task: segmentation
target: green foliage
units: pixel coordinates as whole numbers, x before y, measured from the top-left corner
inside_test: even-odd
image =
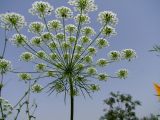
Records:
[[[122,94],[119,92],[115,93],[111,92],[110,95],[110,97],[105,100],[104,101],[105,104],[107,108],[105,109],[104,110],[105,113],[104,116],[101,117],[100,120],[138,120],[138,116],[137,118],[135,111],[136,107],[141,105],[141,103],[139,101],[135,100],[133,100],[132,96],[127,94]]]

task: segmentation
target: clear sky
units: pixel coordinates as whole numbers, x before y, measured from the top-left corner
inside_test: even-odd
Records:
[[[138,107],[137,112],[139,116],[149,115],[151,113],[160,113],[160,105],[155,95],[154,96],[155,92],[153,86],[153,82],[160,83],[160,58],[154,54],[147,51],[152,48],[153,44],[160,43],[160,13],[160,0],[96,0],[98,7],[98,11],[90,14],[92,18],[92,26],[96,29],[98,26],[96,19],[95,19],[99,11],[110,10],[116,13],[119,19],[119,22],[116,28],[118,34],[110,39],[110,48],[106,50],[100,52],[98,56],[102,56],[107,55],[108,50],[121,50],[125,48],[130,48],[135,49],[138,55],[137,59],[136,59],[131,62],[124,61],[110,65],[106,70],[113,74],[117,69],[122,68],[129,68],[129,77],[124,80],[115,79],[111,79],[105,83],[101,83],[101,90],[93,95],[93,99],[88,98],[84,99],[82,96],[76,97],[75,102],[75,120],[98,120],[103,113],[104,103],[103,105],[103,100],[108,97],[109,93],[112,91],[119,91],[130,94],[136,99],[140,100],[142,103],[142,107]],[[38,120],[69,120],[69,101],[68,99],[65,106],[63,99],[63,95],[58,95],[58,96],[54,94],[48,97],[46,93],[42,93],[44,94],[33,95],[34,98],[36,98],[39,105],[37,112]],[[24,15],[29,23],[36,18],[36,16],[32,16],[27,12],[34,0],[0,0],[0,13],[3,13],[7,11],[12,11],[17,12]],[[5,80],[9,81],[6,87],[3,92],[3,96],[7,99],[12,103],[15,103],[22,94],[24,92],[25,86],[22,82],[18,81],[17,75],[8,75]],[[30,68],[28,65],[18,61],[20,53],[24,50],[16,48],[14,45],[9,44],[7,48],[7,53],[6,58],[12,61],[14,67],[21,70],[26,70]],[[62,5],[67,6],[67,0],[48,0],[55,8]],[[3,32],[4,31],[0,30],[0,49],[3,45]]]

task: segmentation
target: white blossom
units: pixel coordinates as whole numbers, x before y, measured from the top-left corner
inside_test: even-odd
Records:
[[[36,34],[38,34],[38,35],[44,31],[45,27],[45,25],[43,23],[39,22],[32,22],[29,26],[29,32]]]
[[[27,37],[25,35],[21,34],[14,34],[10,39],[11,42],[18,47],[20,47],[25,46],[28,41]]]
[[[75,10],[78,10],[80,12],[84,12],[85,13],[97,10],[97,6],[94,1],[95,0],[69,0],[68,4],[69,3],[71,5],[75,6]]]
[[[42,18],[46,16],[47,15],[51,15],[51,14],[53,10],[53,6],[51,6],[48,2],[40,1],[36,1],[32,4],[32,8],[29,9],[29,12],[34,15],[36,15],[40,18]]]
[[[104,12],[100,12],[98,16],[98,19],[101,24],[106,25],[115,26],[117,24],[118,20],[117,15],[111,11],[102,11]]]
[[[14,29],[18,29],[16,30],[23,28],[26,24],[24,16],[21,15],[17,13],[12,12],[10,13],[0,14],[0,19],[1,27],[5,28],[9,30]]]
[[[58,8],[55,10],[56,17],[59,18],[63,18],[67,19],[72,17],[73,15],[73,13],[71,9],[67,7],[63,6]]]

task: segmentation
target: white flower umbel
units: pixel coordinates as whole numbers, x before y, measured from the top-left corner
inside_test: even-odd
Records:
[[[53,10],[53,6],[52,6],[47,2],[41,1],[37,1],[32,4],[32,8],[29,9],[29,12],[34,15],[36,15],[40,18],[42,18],[48,15],[52,15],[51,14]]]
[[[105,39],[104,38],[101,38],[97,39],[96,43],[99,49],[101,49],[107,46],[109,46],[109,42]]]
[[[42,92],[43,88],[40,84],[36,84],[32,86],[32,90],[34,93],[38,93]]]
[[[114,28],[110,26],[106,26],[102,31],[102,34],[107,37],[110,37],[116,35],[116,33],[115,28]]]
[[[98,78],[100,81],[104,81],[108,80],[108,75],[105,73],[100,73],[99,75],[98,73]]]
[[[76,11],[77,10],[80,12],[84,12],[85,13],[97,10],[97,6],[94,1],[95,0],[69,0],[68,4],[69,2],[69,4],[74,6]]]
[[[30,22],[29,28],[29,32],[36,34],[38,34],[38,35],[42,33],[43,31],[44,33],[45,25],[43,23],[39,22],[32,22],[31,24]]]
[[[113,61],[115,61],[120,60],[121,56],[120,52],[118,51],[110,51],[108,54],[109,59]]]
[[[12,69],[12,66],[10,61],[4,59],[0,59],[0,73],[3,73],[4,74]]]
[[[75,23],[78,24],[78,23],[85,24],[89,24],[90,22],[90,17],[86,14],[78,14],[73,18],[75,19]]]
[[[37,63],[35,67],[36,71],[40,72],[44,72],[46,69],[46,64],[42,63],[38,64]]]
[[[28,62],[34,59],[34,57],[32,53],[28,52],[25,52],[21,54],[20,59],[26,62]]]
[[[10,39],[12,43],[18,47],[20,47],[25,46],[28,41],[27,37],[25,35],[19,34],[14,34],[11,39]]]
[[[131,59],[136,58],[136,54],[135,50],[131,49],[125,49],[121,51],[122,59],[125,59],[130,61]]]
[[[115,26],[117,24],[118,20],[117,15],[111,11],[102,11],[104,12],[100,12],[98,16],[98,20],[101,24],[106,25]]]
[[[55,10],[56,17],[59,18],[63,18],[67,19],[72,17],[73,15],[73,13],[71,9],[67,7],[63,6],[58,8]]]
[[[24,27],[26,24],[24,16],[21,15],[17,13],[12,12],[10,13],[0,14],[0,19],[1,27],[5,28],[9,30],[13,29],[17,28],[15,29],[20,29]]]
[[[76,32],[77,31],[77,27],[76,26],[72,24],[69,24],[65,26],[66,31],[70,34],[72,34]]]
[[[108,63],[108,61],[106,59],[102,58],[98,60],[97,63],[98,66],[103,67],[107,65]]]
[[[97,33],[95,31],[92,27],[87,26],[87,27],[82,28],[81,32],[82,30],[82,35],[87,36],[92,36]]]
[[[2,109],[4,116],[5,114],[5,118],[6,118],[11,114],[13,110],[13,106],[8,102],[9,101],[5,99],[1,97],[0,96],[1,109],[2,107],[1,111]]]
[[[33,37],[30,41],[32,45],[37,46],[38,47],[42,45],[42,38],[40,37]]]
[[[27,73],[20,73],[19,75],[18,73],[18,78],[19,76],[20,80],[22,80],[26,81],[31,80],[32,77],[31,74]]]
[[[58,20],[50,20],[52,21],[48,21],[47,27],[48,25],[49,30],[53,31],[57,31],[62,29],[62,25],[60,21]]]
[[[116,73],[118,78],[123,79],[127,78],[128,76],[128,70],[126,69],[120,69],[120,71],[119,69],[117,73]]]

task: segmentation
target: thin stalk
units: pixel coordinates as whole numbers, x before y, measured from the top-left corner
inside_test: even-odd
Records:
[[[0,107],[2,120],[4,120],[4,116],[2,103],[0,101]],[[3,85],[3,73],[1,73],[1,83],[0,84]],[[2,87],[0,87],[0,98],[2,95]]]
[[[70,120],[73,120],[74,118],[74,100],[73,87],[73,82],[71,77],[69,78],[70,90]]]
[[[5,34],[4,32],[5,36],[5,41],[3,50],[1,58],[3,58],[5,54],[6,49],[8,40],[7,35],[7,30],[5,26]]]
[[[64,64],[65,62],[58,49],[59,48],[56,48],[57,54],[58,52],[58,57],[60,57],[61,61],[63,61]],[[48,32],[50,32],[49,28],[48,28],[46,19],[45,18],[43,14],[43,19]],[[54,40],[52,39],[54,38],[51,38],[53,43],[55,44]]]
[[[71,59],[70,63],[72,63],[72,62],[74,55],[77,43],[78,43],[79,33],[80,35],[81,23],[81,19],[82,11],[81,9],[80,15],[80,19],[78,25],[78,30],[76,35],[76,39],[73,50]]]

